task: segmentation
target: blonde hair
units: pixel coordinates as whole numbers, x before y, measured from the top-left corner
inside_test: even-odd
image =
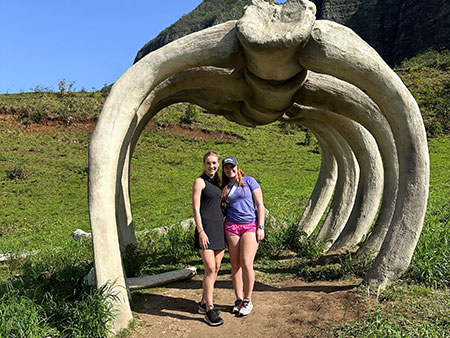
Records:
[[[215,152],[209,151],[203,157],[203,164],[205,164],[206,160],[209,156],[213,156],[217,158],[219,163],[220,161],[220,156],[219,154]],[[216,172],[214,175],[214,178],[220,187],[221,183],[221,180],[219,175],[217,171]]]

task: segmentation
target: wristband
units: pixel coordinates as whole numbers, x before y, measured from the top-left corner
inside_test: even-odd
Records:
[[[203,228],[201,231],[198,231],[198,234],[202,233],[204,230]]]
[[[264,225],[258,225],[258,229],[264,230]]]

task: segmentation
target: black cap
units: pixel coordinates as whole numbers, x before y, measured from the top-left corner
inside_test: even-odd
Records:
[[[233,156],[228,156],[224,158],[222,162],[222,166],[224,166],[226,164],[233,164],[235,166],[239,165],[238,164],[238,163],[237,159]]]

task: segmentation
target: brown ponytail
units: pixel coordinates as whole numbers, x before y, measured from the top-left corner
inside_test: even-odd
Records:
[[[221,198],[222,196],[222,201],[225,201],[227,190],[227,189],[229,182],[229,178],[224,172],[222,167],[222,179],[223,177],[222,184],[222,191]],[[245,177],[246,175],[242,169],[238,166],[237,170],[237,174],[238,186],[240,186],[244,191],[245,187],[244,184],[242,182],[242,177]]]

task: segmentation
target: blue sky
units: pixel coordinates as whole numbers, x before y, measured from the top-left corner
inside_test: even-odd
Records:
[[[64,79],[68,82],[74,81],[75,90],[83,88],[90,91],[92,88],[101,89],[103,85],[112,83],[132,64],[138,50],[162,30],[199,5],[203,0],[130,0],[126,1],[112,0],[0,0],[0,93],[13,93],[30,91],[37,86],[48,87],[57,90],[59,80]]]

